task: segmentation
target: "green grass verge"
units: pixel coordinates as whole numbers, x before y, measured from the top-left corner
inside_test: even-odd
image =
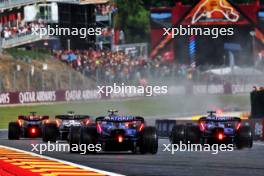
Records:
[[[29,62],[31,61],[29,60],[35,59],[39,59],[43,60],[47,59],[51,57],[51,55],[49,52],[48,54],[46,50],[39,50],[41,49],[35,50],[26,50],[18,48],[13,48],[9,49],[4,50],[13,57],[13,58],[26,61]]]
[[[120,112],[120,114],[126,114],[146,116],[158,116],[174,114],[180,113],[197,112],[204,112],[211,109],[215,107],[239,107],[243,109],[249,109],[249,96],[243,95],[236,96],[230,95],[226,95],[220,96],[212,95],[210,96],[182,96],[160,97],[142,98],[122,100],[118,101],[117,100],[113,101],[93,101],[89,102],[77,103],[64,103],[48,105],[17,106],[13,107],[0,107],[0,128],[7,128],[8,122],[16,119],[19,114],[27,114],[30,112],[35,111],[42,115],[48,115],[52,117],[56,115],[65,113],[71,109],[77,113],[91,115],[95,117],[101,115],[105,115],[108,109],[118,109]]]

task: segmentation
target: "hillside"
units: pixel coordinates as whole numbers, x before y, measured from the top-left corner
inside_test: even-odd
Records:
[[[85,77],[80,73],[76,71],[66,64],[52,58],[44,59],[25,59],[15,58],[7,54],[2,54],[0,57],[0,92],[14,91],[39,90],[60,90],[71,89],[86,88],[90,89],[95,88],[95,82]],[[47,68],[43,72],[43,66]]]

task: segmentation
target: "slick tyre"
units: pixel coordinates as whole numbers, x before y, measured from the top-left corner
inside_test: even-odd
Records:
[[[152,154],[156,154],[158,150],[158,137],[157,132],[155,127],[146,127],[143,131],[142,133],[142,137],[140,147],[140,153],[143,154],[150,153]]]
[[[85,126],[87,127],[82,127],[80,131],[80,145],[84,145],[89,146],[91,144],[96,145],[97,137],[97,131],[96,127],[92,126],[87,126],[89,127]],[[91,154],[96,153],[95,149],[94,151],[87,150],[87,153]]]
[[[172,129],[170,136],[170,140],[172,144],[180,144],[180,142],[185,143],[186,139],[186,129],[185,131],[186,127],[183,125],[175,125]]]
[[[236,138],[236,146],[238,149],[247,148],[252,148],[253,144],[253,138],[252,131],[250,127],[251,126],[243,126],[238,130]]]
[[[201,133],[199,127],[194,125],[189,125],[191,126],[186,126],[186,143],[190,142],[192,144],[197,144],[201,143]]]
[[[59,135],[59,131],[56,124],[50,123],[52,124],[44,124],[42,131],[42,139],[44,142],[48,142],[48,141],[52,142],[56,142],[57,139]]]
[[[76,147],[79,147],[80,137],[80,127],[76,127],[72,126],[71,128],[70,126],[69,134],[69,138],[70,152],[73,153],[79,152],[79,148],[76,149],[78,150],[75,150],[75,146]]]
[[[21,131],[19,124],[16,122],[11,122],[9,123],[8,132],[8,139],[11,140],[19,140]]]

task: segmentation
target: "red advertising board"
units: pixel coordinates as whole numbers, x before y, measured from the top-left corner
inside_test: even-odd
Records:
[[[36,103],[59,102],[64,101],[79,101],[95,99],[101,99],[102,95],[98,94],[96,90],[61,90],[59,91],[35,91],[15,92],[1,93],[0,96],[0,105],[3,104],[17,104]]]

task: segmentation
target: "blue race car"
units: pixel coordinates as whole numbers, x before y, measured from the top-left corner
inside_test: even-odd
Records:
[[[82,126],[80,130],[79,144],[85,144],[87,145],[91,144],[95,145],[100,143],[103,151],[131,151],[134,153],[140,152],[142,154],[149,153],[156,154],[158,149],[158,136],[155,127],[146,127],[145,123],[144,118],[136,116],[123,116],[117,115],[117,111],[113,110],[110,110],[108,115],[106,116],[97,117],[94,125],[88,126]],[[76,134],[77,130],[76,129],[76,133],[73,129],[72,132]]]
[[[209,111],[207,117],[202,117],[198,120],[198,124],[194,125],[193,124],[187,125],[175,125],[172,130],[170,137],[171,143],[176,144],[180,142],[185,143],[195,143],[208,144],[223,143],[228,144],[232,143],[239,149],[246,147],[251,148],[253,144],[253,137],[252,132],[250,126],[246,126],[242,125],[241,119],[237,117],[226,117],[216,116],[216,111]]]

